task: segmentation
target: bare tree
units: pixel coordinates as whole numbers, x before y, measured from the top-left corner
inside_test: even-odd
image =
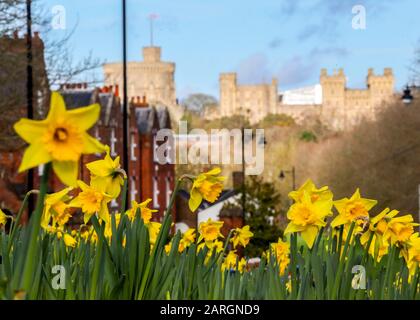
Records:
[[[51,22],[54,16],[37,0],[32,0],[32,20],[33,30],[37,31],[32,40],[32,56],[34,107],[34,118],[44,117],[48,109],[49,89],[55,88],[59,85],[84,78],[83,82],[94,83],[100,82],[95,77],[87,73],[100,67],[102,63],[91,54],[78,61],[75,61],[73,52],[70,46],[69,41],[77,28],[77,24],[61,37],[57,39],[51,35],[52,27]],[[19,148],[23,145],[15,135],[12,127],[13,123],[26,114],[26,101],[27,61],[26,36],[25,38],[27,20],[26,11],[26,0],[0,0],[0,92],[3,96],[0,100],[0,112],[2,120],[0,124],[0,148],[11,150]]]

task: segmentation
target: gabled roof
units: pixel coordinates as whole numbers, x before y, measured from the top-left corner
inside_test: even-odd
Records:
[[[143,107],[139,108],[134,108],[137,126],[138,129],[140,134],[147,134],[151,133],[153,129],[157,129],[158,127],[157,117],[156,113],[156,109],[153,107]]]
[[[171,128],[170,114],[168,108],[164,106],[162,106],[157,108],[157,113],[159,124],[159,128],[162,129]]]
[[[98,93],[98,89],[82,89],[84,90],[76,89],[77,90],[69,89],[65,89],[60,91],[60,92],[63,97],[66,104],[66,109],[74,109],[90,105],[95,103],[99,103]]]
[[[160,129],[171,128],[170,116],[169,112],[167,108],[162,106],[157,107],[153,106],[148,106],[136,107],[130,106],[130,110],[134,110],[136,119],[137,126],[140,134],[147,134],[152,133],[153,129]]]
[[[99,93],[99,102],[101,106],[101,116],[100,118],[104,125],[108,126],[110,123],[111,118],[115,117],[116,116],[115,112],[119,112],[123,111],[118,107],[120,106],[119,99],[117,99],[113,93],[108,92],[106,93]]]
[[[87,106],[96,103],[100,104],[101,108],[99,122],[103,122],[101,124],[108,126],[113,116],[115,116],[115,112],[121,112],[119,100],[112,92],[101,93],[97,88],[94,89],[63,89],[59,91],[62,96],[66,104],[67,109],[74,109]]]

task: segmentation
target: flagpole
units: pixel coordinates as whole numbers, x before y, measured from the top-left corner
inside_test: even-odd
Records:
[[[32,21],[31,4],[31,0],[26,0],[26,31],[27,35],[26,39],[27,59],[27,94],[27,119],[33,119],[33,69],[32,64],[33,60],[32,51]],[[27,178],[27,192],[33,189],[34,181],[34,170],[29,168]],[[28,202],[28,215],[29,217],[34,209],[34,202],[33,197],[29,197]]]
[[[123,32],[123,156],[123,166],[125,171],[129,174],[128,161],[128,114],[127,81],[127,45],[126,14],[126,0],[122,0]]]

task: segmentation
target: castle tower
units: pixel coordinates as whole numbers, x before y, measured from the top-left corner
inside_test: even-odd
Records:
[[[220,111],[222,116],[230,116],[235,114],[237,107],[236,102],[237,84],[237,80],[236,73],[222,73],[219,78],[220,92]]]
[[[143,47],[143,61],[135,61],[127,63],[127,93],[129,98],[136,97],[145,97],[150,104],[155,105],[162,105],[167,106],[171,114],[171,117],[177,121],[182,115],[182,111],[177,104],[174,75],[175,73],[175,64],[171,62],[166,62],[161,60],[161,48],[156,46]],[[117,85],[121,88],[123,87],[122,70],[122,65],[119,61],[118,63],[108,63],[103,65],[103,69],[105,78],[105,86]]]
[[[321,118],[334,129],[345,127],[346,125],[345,95],[346,87],[346,80],[345,75],[343,69],[336,70],[332,75],[328,75],[328,74],[326,69],[322,69],[320,77],[320,83],[322,87],[323,107]]]
[[[154,63],[162,61],[161,60],[161,49],[162,48],[153,46],[151,47],[143,47],[143,54],[144,62],[150,63]]]
[[[371,67],[368,71],[367,80],[366,80],[370,98],[371,107],[376,108],[380,106],[384,100],[390,99],[388,98],[393,95],[395,79],[391,68],[385,68],[383,75],[375,75],[374,71]]]
[[[340,70],[334,72],[333,75],[328,75],[326,68],[321,70],[320,82],[322,89],[323,105],[328,107],[343,106],[344,104],[345,96],[346,80],[343,69],[338,69]]]

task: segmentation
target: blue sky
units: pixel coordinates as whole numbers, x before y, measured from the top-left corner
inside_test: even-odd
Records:
[[[331,73],[334,68],[344,68],[349,87],[363,89],[368,68],[373,67],[377,73],[381,73],[384,67],[392,67],[397,80],[396,89],[400,89],[409,79],[409,66],[414,57],[414,49],[420,46],[420,0],[259,0],[127,0],[128,12],[128,61],[140,60],[141,47],[150,44],[148,16],[152,13],[159,15],[155,25],[155,44],[163,47],[163,60],[176,62],[176,74],[177,96],[182,98],[191,93],[201,92],[218,96],[218,73],[237,71],[240,83],[256,83],[262,81],[270,81],[273,76],[278,78],[280,91],[318,83],[320,69],[326,67]],[[106,62],[122,61],[121,0],[40,0],[47,10],[58,4],[66,7],[67,32],[76,26],[71,42],[76,60],[91,53]],[[366,8],[366,30],[356,30],[352,29],[352,7],[359,4]],[[53,30],[52,37],[61,37],[66,30]]]

